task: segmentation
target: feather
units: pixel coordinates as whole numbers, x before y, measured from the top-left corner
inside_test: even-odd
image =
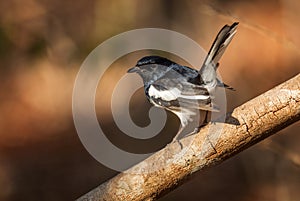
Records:
[[[232,26],[226,25],[221,29],[211,47],[205,60],[203,67],[208,65],[213,62],[216,66],[225,50],[231,41],[236,32],[238,22],[236,22],[231,25]]]

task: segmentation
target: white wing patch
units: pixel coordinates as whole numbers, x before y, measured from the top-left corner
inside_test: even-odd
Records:
[[[149,89],[148,93],[150,97],[159,98],[160,98],[165,101],[170,101],[175,100],[179,98],[182,98],[192,100],[206,100],[210,98],[209,95],[182,95],[180,90],[177,88],[173,88],[169,90],[157,90],[152,84]]]
[[[156,89],[152,84],[149,89],[148,93],[150,97],[159,98],[163,99],[161,100],[169,101],[176,100],[178,96],[179,93],[180,95],[180,91],[176,88],[174,88],[170,90],[165,90],[161,91]]]

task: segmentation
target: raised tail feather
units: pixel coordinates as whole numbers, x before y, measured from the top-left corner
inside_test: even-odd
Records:
[[[214,41],[213,44],[210,49],[204,63],[204,66],[208,65],[212,62],[214,62],[215,65],[217,65],[219,61],[225,50],[231,41],[236,32],[238,22],[236,22],[231,25],[232,26],[226,25],[220,30],[220,31]]]
[[[212,45],[204,62],[199,72],[202,78],[205,83],[211,83],[216,77],[216,72],[215,72],[219,65],[219,61],[224,52],[231,41],[236,32],[237,26],[238,26],[238,22],[234,22],[231,26],[227,25],[224,26],[219,32]],[[222,87],[224,87],[228,89],[234,90],[233,88],[229,86],[217,79],[217,86]]]

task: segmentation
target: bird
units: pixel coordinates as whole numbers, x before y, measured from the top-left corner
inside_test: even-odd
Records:
[[[203,122],[203,126],[208,123],[207,116],[208,112],[218,112],[219,110],[213,101],[213,93],[217,87],[223,87],[234,91],[234,89],[217,78],[216,70],[219,66],[219,61],[225,50],[231,41],[237,30],[238,22],[235,22],[231,25],[226,25],[219,31],[204,61],[200,70],[185,66],[179,64],[166,58],[156,55],[146,56],[138,60],[135,66],[131,68],[126,72],[131,73],[137,73],[143,80],[145,95],[150,103],[157,107],[163,108],[175,114],[180,119],[180,127],[172,142],[177,141],[180,134],[197,113],[197,111],[205,111],[205,118]],[[202,125],[194,130],[199,131]]]

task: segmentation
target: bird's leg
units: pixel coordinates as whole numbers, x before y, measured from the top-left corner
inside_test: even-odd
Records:
[[[182,127],[181,125],[179,130],[173,139],[171,143],[174,143],[175,141],[179,142],[178,139],[179,136],[182,132],[184,128],[183,125]]]
[[[202,124],[195,128],[193,132],[187,135],[187,136],[195,134],[199,132],[201,128],[208,124],[208,111],[205,111],[205,114],[204,119],[202,123]]]
[[[208,124],[208,111],[205,111],[205,115],[204,120],[200,128]]]
[[[208,111],[205,111],[205,114],[204,119],[201,125],[195,128],[193,132],[190,133],[185,136],[183,137],[185,137],[198,133],[202,127],[208,124]],[[180,142],[178,140],[179,135],[180,135],[185,127],[186,126],[181,126],[179,130],[173,139],[171,143],[177,142],[182,146]]]
[[[183,137],[187,137],[195,134],[199,132],[201,127],[203,126],[199,126],[197,127],[190,133],[189,133]]]

